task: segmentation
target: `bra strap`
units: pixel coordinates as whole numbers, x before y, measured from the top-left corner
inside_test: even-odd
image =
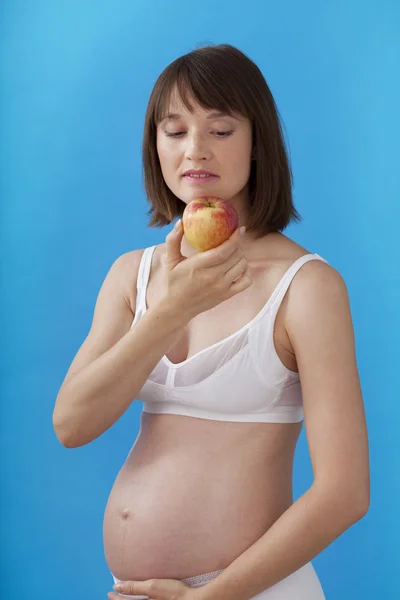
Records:
[[[149,277],[152,258],[156,245],[153,246],[145,248],[140,261],[137,279],[137,300],[136,304],[137,308],[144,308],[145,304],[145,296],[147,288]]]
[[[328,264],[326,260],[317,254],[307,254],[300,258],[295,261],[287,271],[277,287],[274,292],[271,301],[271,305],[273,305],[275,311],[277,311],[288,289],[291,282],[296,274],[302,266],[302,265],[311,260],[320,260]]]

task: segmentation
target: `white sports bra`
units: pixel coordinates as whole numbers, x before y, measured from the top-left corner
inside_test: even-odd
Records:
[[[143,412],[182,415],[213,420],[243,422],[297,422],[303,420],[302,396],[299,374],[285,367],[276,353],[273,340],[274,322],[281,302],[293,278],[302,265],[311,260],[327,261],[316,254],[307,254],[294,262],[284,275],[268,300],[256,316],[239,330],[179,363],[172,363],[165,354],[152,371],[136,398],[144,403]],[[147,309],[145,298],[153,253],[156,245],[145,249],[140,262],[137,281],[136,311],[132,327]]]

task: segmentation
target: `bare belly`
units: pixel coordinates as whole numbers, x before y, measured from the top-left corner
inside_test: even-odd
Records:
[[[155,578],[167,578],[180,579],[225,568],[238,556],[263,535],[292,502],[292,471],[294,451],[302,424],[222,422],[175,415],[157,415],[142,413],[140,432],[114,484],[106,508],[103,527],[105,556],[110,570],[118,579],[129,580]]]

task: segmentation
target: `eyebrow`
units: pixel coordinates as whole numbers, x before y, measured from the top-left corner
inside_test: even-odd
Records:
[[[235,119],[241,121],[242,119],[233,115],[231,115],[225,112],[215,112],[208,115],[206,119],[217,119],[223,117],[230,117]],[[167,113],[164,118],[162,118],[161,122],[165,121],[166,120],[177,120],[179,119],[183,116],[177,113]]]

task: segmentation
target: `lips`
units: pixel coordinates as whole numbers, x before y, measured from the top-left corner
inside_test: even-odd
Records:
[[[218,176],[206,174],[207,175],[184,175],[183,178],[187,185],[192,186],[197,186],[195,187],[210,185],[219,180]]]
[[[183,176],[198,175],[207,175],[216,177],[217,175],[214,173],[209,171],[203,170],[188,170],[183,173]]]

